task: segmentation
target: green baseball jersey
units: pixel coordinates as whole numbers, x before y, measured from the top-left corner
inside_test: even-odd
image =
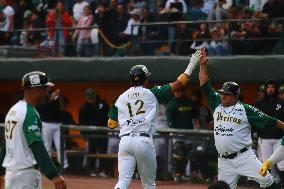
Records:
[[[42,136],[42,127],[40,117],[34,107],[30,104],[24,101],[20,101],[14,105],[9,111],[5,119],[5,131],[6,151],[6,155],[2,165],[8,170],[12,170],[13,171],[27,168],[32,167],[37,163],[32,152],[29,146],[33,143],[37,141],[43,141]]]
[[[149,90],[141,86],[135,87],[130,88],[121,95],[119,97],[113,106],[112,106],[108,115],[113,120],[119,121],[120,131],[120,135],[121,135],[133,132],[144,132],[149,134],[153,134],[156,130],[157,118],[158,107],[159,103],[165,102],[169,101],[172,97],[171,92],[171,88],[169,84],[162,86],[157,86]]]
[[[275,127],[277,123],[277,120],[265,114],[256,108],[252,106],[238,101],[237,103],[231,106],[227,107],[223,106],[221,102],[221,98],[220,94],[215,91],[211,86],[210,81],[207,81],[202,87],[204,91],[208,98],[209,106],[213,113],[214,123],[214,131],[215,145],[217,149],[218,153],[224,155],[236,152],[247,146],[249,146],[252,144],[251,133],[251,126],[262,128],[265,127]]]
[[[197,105],[190,99],[183,97],[185,98],[175,98],[171,100],[168,104],[167,109],[167,118],[169,126],[169,127],[179,129],[192,129],[194,128],[193,121],[194,118],[197,118],[199,113]]]

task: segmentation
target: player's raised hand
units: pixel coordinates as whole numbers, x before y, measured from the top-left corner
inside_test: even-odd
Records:
[[[196,50],[195,53],[193,53],[190,59],[190,61],[184,73],[188,75],[189,77],[196,66],[201,57],[202,53],[201,50]]]
[[[270,169],[272,167],[272,163],[268,160],[267,160],[264,162],[263,163],[260,170],[259,169],[259,174],[262,176],[266,176],[268,169]]]
[[[52,179],[53,184],[54,182],[55,188],[56,189],[67,189],[67,187],[63,177],[61,176],[59,176]]]
[[[206,50],[207,49],[203,48],[201,49],[202,55],[200,59],[200,64],[202,65],[206,65],[206,64],[208,60]]]

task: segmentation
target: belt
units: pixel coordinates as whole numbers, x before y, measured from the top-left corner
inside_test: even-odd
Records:
[[[144,133],[126,133],[128,134],[124,134],[120,136],[121,138],[125,136],[142,136],[150,138],[151,137],[150,134]]]
[[[247,151],[248,149],[249,148],[245,147],[244,148],[237,152],[229,154],[230,155],[224,155],[218,154],[218,157],[221,158],[230,159],[234,159],[239,153],[243,153]]]

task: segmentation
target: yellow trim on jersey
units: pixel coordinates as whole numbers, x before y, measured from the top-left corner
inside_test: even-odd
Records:
[[[177,82],[178,81],[184,85],[185,86],[189,80],[189,78],[184,74],[182,74],[177,78]]]
[[[114,119],[109,118],[108,121],[108,127],[112,129],[116,128],[118,125],[118,121],[112,120]]]

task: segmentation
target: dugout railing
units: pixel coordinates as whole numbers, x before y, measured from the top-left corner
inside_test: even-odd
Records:
[[[66,150],[64,146],[67,139],[84,138],[82,139],[95,138],[105,138],[114,137],[119,138],[119,129],[110,129],[106,127],[98,126],[69,125],[61,125],[61,134],[60,141],[61,149],[60,154],[61,158],[59,162],[64,162],[64,152],[67,156],[84,156],[89,155],[94,157],[101,158],[115,159],[114,153],[107,156],[107,154],[102,154],[104,155],[90,153],[86,150],[76,149],[78,150]],[[191,130],[181,129],[175,129],[168,128],[164,129],[157,129],[155,136],[154,134],[154,138],[165,138],[165,147],[166,145],[165,152],[166,156],[164,156],[164,170],[161,177],[165,180],[169,179],[168,171],[169,159],[167,159],[173,155],[169,153],[169,147],[172,143],[172,139],[175,138],[189,139],[196,142],[193,142],[198,145],[201,145],[202,142],[212,142],[215,140],[209,140],[212,139],[214,134],[212,130],[205,130],[195,129]],[[87,134],[63,134],[67,132],[65,131],[71,129],[72,130],[88,132],[96,132],[96,134],[89,135]],[[5,135],[5,128],[4,123],[0,123],[0,128],[2,132],[1,139],[2,145]],[[64,174],[63,163],[60,163],[59,168],[61,173]],[[108,133],[112,133],[111,135]]]
[[[60,162],[64,162],[64,153],[68,152],[67,153],[67,157],[70,155],[86,156],[85,155],[92,157],[113,159],[115,158],[114,154],[110,154],[109,157],[104,155],[101,156],[95,153],[95,154],[90,153],[87,151],[80,150],[76,151],[73,150],[69,151],[65,151],[64,145],[66,140],[67,139],[82,138],[86,139],[91,138],[105,138],[114,137],[119,138],[118,134],[120,129],[110,129],[106,127],[96,126],[90,126],[68,125],[61,125],[62,133],[66,133],[62,130],[70,129],[80,131],[84,131],[84,133],[88,132],[92,132],[91,135],[85,134],[75,135],[65,134],[61,134],[61,158]],[[173,154],[169,154],[169,151],[172,140],[174,138],[190,139],[196,145],[200,144],[200,146],[202,142],[208,142],[213,136],[213,130],[202,130],[196,129],[192,130],[180,129],[173,129],[167,128],[169,129],[158,129],[153,138],[161,138],[165,139],[165,154],[168,154],[164,158],[164,162],[169,162],[169,157]],[[162,176],[166,181],[168,178],[168,171],[164,171]],[[164,163],[164,170],[168,170],[168,163]],[[64,173],[63,164],[60,164],[60,169],[62,173]],[[95,132],[97,134],[92,134]],[[111,135],[108,133],[112,133]]]

